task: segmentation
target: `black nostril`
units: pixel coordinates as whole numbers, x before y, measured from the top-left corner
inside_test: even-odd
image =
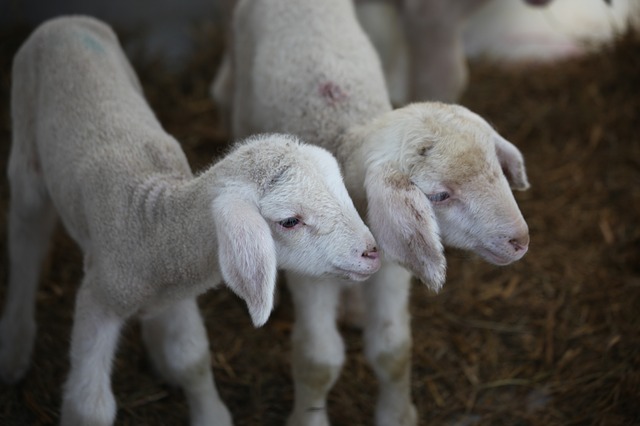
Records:
[[[524,244],[518,239],[512,239],[508,241],[513,247],[516,251],[518,251],[523,250],[526,246],[526,244]]]
[[[373,259],[376,259],[378,256],[377,247],[373,247],[373,248],[362,253],[362,257]]]

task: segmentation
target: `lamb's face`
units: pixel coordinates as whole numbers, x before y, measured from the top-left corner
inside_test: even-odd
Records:
[[[351,280],[364,280],[378,270],[380,263],[374,238],[358,214],[345,188],[336,160],[325,150],[307,145],[295,147],[300,151],[288,167],[271,185],[259,202],[261,213],[270,225],[275,243],[279,267],[297,272],[316,276],[328,274]]]
[[[436,290],[444,283],[446,263],[443,251],[443,245],[472,250],[491,263],[502,265],[518,260],[526,253],[529,241],[528,228],[519,210],[510,188],[524,189],[528,187],[522,156],[515,146],[503,139],[481,118],[462,107],[435,103],[421,103],[396,110],[374,123],[371,130],[365,184],[368,206],[368,222],[384,254],[404,265],[422,280]]]
[[[488,124],[470,118],[462,124],[452,121],[452,128],[439,129],[439,134],[432,134],[421,140],[410,141],[406,153],[411,158],[407,162],[412,182],[423,192],[435,214],[443,243],[448,246],[472,250],[491,263],[504,265],[520,259],[527,251],[529,240],[528,228],[516,203],[499,157],[505,155],[498,146],[505,143]]]

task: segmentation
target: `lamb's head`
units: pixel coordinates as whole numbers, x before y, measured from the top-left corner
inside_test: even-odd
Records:
[[[272,306],[273,287],[275,283],[276,267],[314,276],[330,275],[349,280],[364,280],[379,269],[380,263],[375,240],[356,210],[343,182],[339,167],[334,157],[324,149],[302,143],[293,136],[271,134],[250,137],[232,153],[234,161],[230,163],[242,176],[243,184],[226,188],[216,199],[214,203],[221,269],[226,283],[246,301],[255,324],[266,321]]]
[[[337,161],[328,151],[318,147],[290,141],[280,146],[284,151],[278,165],[270,171],[269,181],[259,202],[261,213],[270,225],[276,246],[278,261],[282,268],[316,276],[328,274],[358,281],[366,279],[379,268],[380,263],[374,238],[356,210],[344,184]]]
[[[521,153],[516,147],[504,139],[484,120],[464,107],[434,103],[419,103],[392,112],[381,121],[370,137],[374,140],[366,177],[369,224],[384,253],[404,264],[422,280],[438,290],[444,281],[445,263],[442,245],[470,250],[492,263],[503,266],[519,259],[527,252],[529,241],[528,229],[510,189],[524,190],[529,186]]]

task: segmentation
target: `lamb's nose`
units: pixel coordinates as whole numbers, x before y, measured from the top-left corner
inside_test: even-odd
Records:
[[[363,257],[374,260],[379,258],[377,247],[374,246],[373,248],[367,250],[362,253],[362,257]]]
[[[529,241],[529,234],[527,233],[522,235],[515,238],[509,240],[509,242],[516,252],[525,251],[528,249]]]

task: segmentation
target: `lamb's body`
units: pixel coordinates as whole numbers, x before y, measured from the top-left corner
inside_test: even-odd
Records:
[[[366,201],[362,190],[362,164],[352,161],[353,152],[364,142],[355,132],[349,132],[392,110],[381,67],[374,49],[366,35],[354,22],[353,7],[350,1],[302,2],[283,11],[281,6],[262,1],[251,5],[241,1],[236,5],[231,60],[239,62],[228,77],[239,84],[233,84],[231,108],[232,133],[236,138],[266,131],[278,131],[296,134],[310,143],[327,148],[336,155],[343,166],[344,173],[358,173],[361,177],[355,180],[345,179],[352,198],[362,215],[366,214]],[[331,25],[336,31],[328,30],[328,22],[317,19],[309,19],[310,16],[331,16]],[[292,37],[293,30],[304,21],[304,30],[298,36]],[[300,60],[293,60],[288,56],[294,51]],[[269,28],[276,22],[279,29]],[[268,70],[279,70],[279,72],[261,72]],[[281,71],[285,63],[287,72]]]
[[[234,46],[243,46],[243,58],[251,58],[251,67],[239,66],[234,68],[234,77],[240,82],[251,82],[235,86],[232,118],[234,135],[249,135],[267,128],[279,129],[290,128],[303,139],[335,151],[339,138],[346,130],[392,109],[379,65],[364,68],[376,55],[366,35],[357,27],[350,25],[353,15],[351,1],[302,3],[284,11],[268,2],[251,5],[252,13],[248,16],[242,12],[247,3],[238,2],[235,26],[244,29],[233,33]],[[302,58],[298,61],[286,60],[286,73],[270,73],[266,79],[253,71],[259,66],[266,70],[282,69],[283,56],[294,52]],[[301,22],[308,23],[300,37],[292,37],[290,31],[279,31],[269,27],[275,23],[281,28],[296,27]],[[309,39],[321,41],[323,46],[334,46],[334,49],[309,50]],[[319,19],[309,20],[307,16],[331,16],[331,23]],[[243,100],[245,96],[252,100],[251,107],[243,113],[241,109],[247,106]],[[263,96],[255,96],[257,86],[268,92]],[[342,29],[340,33],[327,30],[327,25]],[[272,35],[256,43],[262,33]],[[333,71],[329,74],[323,73],[328,69]],[[260,19],[250,19],[262,15]]]
[[[203,215],[209,200],[194,195],[204,192],[205,179],[194,179],[179,143],[164,131],[144,99],[139,82],[120,50],[110,48],[117,40],[104,26],[89,20],[83,20],[63,32],[53,24],[42,28],[41,37],[34,38],[16,59],[12,97],[15,101],[14,119],[16,142],[9,166],[9,175],[20,174],[26,158],[32,168],[36,180],[45,186],[38,188],[40,195],[48,194],[66,229],[80,246],[88,261],[112,271],[127,270],[126,283],[115,279],[98,284],[110,297],[120,313],[130,315],[151,300],[168,301],[193,293],[192,283],[196,283],[200,292],[219,283],[221,277],[215,248],[217,243],[210,222]],[[206,259],[196,253],[206,246],[212,257]],[[164,283],[165,287],[145,287],[137,283]],[[180,240],[191,241],[195,244],[175,245]],[[83,75],[105,76],[103,78],[83,78]],[[213,172],[223,177],[224,170]],[[33,188],[25,188],[20,192],[27,193]],[[31,64],[40,64],[36,70]],[[135,265],[152,265],[144,268]]]
[[[361,280],[377,270],[379,263],[372,235],[361,221],[343,185],[337,162],[326,150],[300,143],[297,138],[281,135],[255,137],[242,144],[201,175],[194,177],[177,141],[165,133],[144,99],[139,82],[109,27],[89,17],[58,18],[40,26],[25,43],[14,59],[12,98],[13,142],[8,168],[12,196],[9,217],[10,276],[7,300],[0,327],[0,378],[11,383],[26,372],[35,335],[34,308],[38,273],[57,214],[83,251],[85,275],[77,297],[71,351],[71,368],[63,399],[62,424],[111,425],[116,413],[109,376],[120,327],[129,316],[141,315],[143,335],[154,364],[169,381],[184,387],[194,424],[231,424],[230,415],[216,393],[211,372],[206,334],[194,298],[222,280],[246,302],[255,325],[263,324],[271,312],[277,265],[313,275],[327,274]]]
[[[235,11],[229,76],[234,80],[232,123],[235,137],[261,131],[284,131],[303,136],[308,141],[330,149],[341,163],[350,195],[371,228],[386,258],[380,271],[359,289],[363,306],[366,354],[380,382],[376,419],[378,425],[414,425],[418,419],[410,397],[411,335],[407,309],[411,272],[437,290],[446,278],[443,244],[472,250],[495,264],[507,264],[522,257],[528,247],[528,230],[509,187],[525,189],[528,184],[520,151],[497,134],[483,119],[462,107],[435,103],[415,104],[392,111],[379,60],[357,22],[351,2],[340,0],[297,0],[240,0]],[[326,395],[337,378],[344,359],[344,347],[335,324],[344,285],[289,273],[288,278],[297,315],[293,333],[293,374],[296,394],[290,425],[327,425]],[[219,80],[215,87],[225,87]]]

